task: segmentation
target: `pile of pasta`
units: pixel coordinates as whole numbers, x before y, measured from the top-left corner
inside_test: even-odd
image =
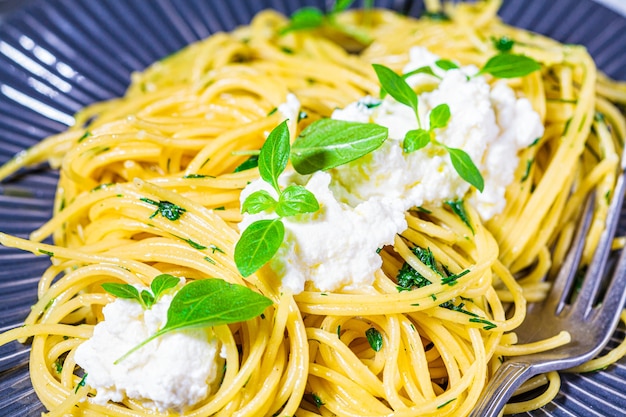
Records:
[[[92,334],[94,325],[103,319],[102,307],[116,298],[102,290],[101,283],[114,282],[148,285],[154,277],[164,272],[191,280],[215,277],[245,285],[275,301],[262,317],[214,329],[226,352],[226,365],[220,388],[184,415],[195,416],[328,415],[351,416],[463,416],[469,414],[503,357],[550,349],[570,341],[567,334],[527,345],[517,344],[515,329],[524,320],[527,303],[543,300],[550,286],[545,279],[558,270],[567,252],[584,199],[595,188],[593,221],[584,253],[589,261],[604,225],[626,133],[626,124],[617,104],[626,104],[626,87],[601,75],[583,46],[566,45],[504,24],[497,18],[498,0],[470,5],[460,5],[444,10],[451,20],[406,17],[387,10],[348,11],[337,16],[338,21],[368,33],[373,41],[361,50],[347,52],[340,40],[316,30],[281,32],[289,19],[273,11],[260,12],[247,26],[200,41],[134,75],[126,96],[89,106],[76,116],[76,124],[64,132],[46,139],[0,168],[1,179],[28,165],[47,161],[60,172],[53,217],[26,240],[1,233],[0,243],[52,258],[38,286],[38,300],[24,326],[0,335],[0,344],[33,337],[30,361],[32,385],[51,416],[69,414],[123,416],[157,415],[132,399],[101,406],[88,400],[94,393],[87,383],[81,388],[81,374],[74,361],[74,350]],[[486,223],[466,204],[473,230],[446,206],[427,206],[405,213],[410,227],[379,253],[384,261],[371,288],[361,293],[323,293],[309,289],[296,295],[281,291],[280,283],[263,269],[243,280],[232,259],[239,232],[241,190],[260,175],[257,168],[240,168],[284,117],[276,109],[291,92],[302,102],[302,117],[288,121],[293,138],[309,124],[366,95],[378,96],[380,88],[371,65],[376,62],[400,71],[408,59],[409,48],[418,44],[445,58],[480,66],[497,52],[493,39],[514,39],[514,53],[525,54],[540,62],[543,70],[506,82],[530,100],[546,126],[544,137],[521,152],[515,180],[506,190],[506,210]],[[553,373],[530,380],[519,392],[546,385],[536,398],[507,405],[507,414],[542,407],[559,391],[559,374]],[[449,286],[415,255],[414,247],[428,248],[439,262],[452,270],[469,270]],[[410,291],[399,291],[396,276],[407,264],[433,283]],[[171,202],[185,211],[177,220],[152,215],[161,201]],[[365,336],[370,327],[382,334],[382,347],[375,352]],[[622,356],[625,347],[619,346],[613,355],[593,364],[595,370]],[[52,235],[54,245],[41,243]],[[432,1],[431,11],[441,7]]]

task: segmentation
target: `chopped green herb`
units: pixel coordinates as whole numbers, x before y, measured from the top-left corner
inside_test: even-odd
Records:
[[[325,403],[324,402],[317,394],[313,393],[311,394],[315,405],[318,409],[322,407]]]
[[[526,168],[524,173],[521,178],[521,182],[525,182],[528,178],[530,174],[532,166],[534,162],[534,158],[531,158],[526,161]]]
[[[198,250],[202,250],[207,249],[207,247],[196,242],[188,238],[186,238],[178,237],[180,238],[190,245],[193,248]]]
[[[95,192],[106,188],[110,186],[114,185],[114,183],[103,183],[91,189],[90,192]]]
[[[445,12],[441,11],[425,11],[422,15],[422,17],[427,18],[434,21],[445,22],[452,20],[450,18]]]
[[[211,258],[207,256],[206,257],[205,255],[204,260],[212,264],[216,264],[216,261],[215,261]]]
[[[269,111],[267,115],[268,116],[270,116],[274,114],[278,111],[278,107],[275,107]]]
[[[580,124],[578,128],[578,132],[581,132],[586,122],[587,116],[587,114],[585,113],[582,118]]]
[[[188,174],[183,176],[184,179],[195,179],[210,178],[214,178],[216,177],[211,175],[197,174]]]
[[[76,385],[75,390],[74,392],[77,393],[79,389],[80,388],[85,386],[86,384],[86,379],[88,375],[89,374],[85,373],[79,383]]]
[[[161,214],[161,215],[169,220],[174,221],[178,220],[187,210],[168,201],[156,201],[146,198],[140,198],[140,200],[149,204],[156,206],[157,210],[148,218],[153,219],[157,214]]]
[[[507,36],[503,36],[499,38],[491,37],[492,43],[493,45],[499,52],[506,53],[511,51],[515,43],[515,41]]]
[[[465,304],[463,303],[458,304],[460,305],[455,305],[453,301],[449,300],[439,305],[439,307],[445,308],[450,310],[455,311],[474,317],[478,317],[478,315],[469,311],[464,309]]]
[[[456,284],[458,279],[470,272],[469,270],[465,270],[458,274],[451,274],[447,276],[443,277],[441,281],[442,285],[447,285],[451,286]]]
[[[450,403],[456,400],[456,398],[453,398],[438,406],[437,405],[437,409],[440,409],[444,407]]]
[[[371,109],[378,107],[382,104],[382,100],[374,100],[372,101],[366,102],[362,102],[362,103],[366,108]]]
[[[87,130],[78,140],[77,142],[80,143],[89,137],[93,135],[92,134],[91,132]]]
[[[562,136],[566,136],[567,133],[572,120],[571,116],[570,119],[569,117],[565,123],[564,128],[562,135]]]
[[[258,155],[252,155],[245,161],[241,164],[235,168],[234,172],[241,172],[250,169],[258,167]]]
[[[43,249],[38,249],[38,253],[39,252],[45,255],[52,257],[54,257],[54,253]]]
[[[446,201],[445,204],[449,206],[452,210],[470,229],[474,234],[474,230],[472,226],[468,215],[465,209],[463,200],[458,200],[454,201]]]
[[[485,324],[486,325],[482,328],[485,330],[489,330],[497,327],[496,325],[489,321],[485,319],[473,317],[468,320],[470,321],[468,322]]]
[[[370,346],[374,351],[379,352],[382,348],[383,342],[383,338],[381,334],[377,329],[373,327],[366,330],[365,334],[367,339]]]
[[[61,358],[57,358],[53,364],[55,371],[59,374],[62,372],[63,368],[63,361]]]
[[[211,249],[212,253],[218,252],[224,254],[226,252],[217,246],[213,244],[209,244],[209,249]]]

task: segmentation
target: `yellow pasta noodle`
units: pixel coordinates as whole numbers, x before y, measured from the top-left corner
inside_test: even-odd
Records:
[[[309,31],[281,32],[289,20],[272,10],[259,13],[249,25],[199,41],[135,74],[125,96],[84,108],[69,131],[47,138],[0,168],[2,180],[25,166],[47,161],[60,172],[53,217],[25,239],[0,233],[0,244],[51,257],[52,264],[41,278],[37,301],[23,326],[0,335],[0,344],[31,339],[30,372],[33,386],[50,415],[121,416],[174,415],[174,411],[159,413],[130,398],[100,406],[92,401],[94,391],[75,364],[74,353],[103,319],[102,307],[116,299],[102,289],[101,283],[114,282],[148,286],[155,276],[166,273],[193,281],[215,276],[262,293],[274,302],[261,317],[212,329],[223,347],[225,364],[219,383],[210,395],[184,413],[189,416],[464,416],[470,413],[502,358],[551,349],[570,342],[568,333],[531,344],[518,344],[514,331],[524,319],[527,303],[543,300],[550,286],[544,279],[558,270],[569,248],[581,206],[591,190],[595,190],[595,209],[583,260],[589,261],[602,231],[618,169],[626,124],[616,103],[626,103],[626,87],[600,74],[583,47],[568,45],[503,24],[496,16],[498,0],[471,5],[462,4],[445,9],[451,20],[415,19],[384,10],[350,11],[338,15],[336,20],[368,34],[373,40],[368,46],[350,54],[332,34]],[[480,66],[496,53],[493,38],[514,38],[516,51],[541,63],[542,71],[507,81],[517,94],[528,98],[546,126],[544,137],[520,152],[520,163],[506,192],[505,210],[484,223],[474,208],[466,204],[470,227],[447,206],[428,205],[405,212],[408,228],[379,252],[383,262],[368,291],[322,292],[309,287],[297,295],[282,290],[276,277],[265,268],[244,279],[232,259],[242,217],[239,199],[242,188],[260,176],[257,168],[239,169],[263,144],[269,132],[284,119],[276,110],[291,92],[299,98],[305,117],[288,121],[292,139],[313,122],[366,95],[378,96],[380,87],[371,63],[384,64],[400,72],[411,46],[423,46],[445,58]],[[507,413],[539,408],[559,393],[559,374],[553,373],[530,380],[520,392],[544,385],[549,388],[536,399],[507,406]],[[431,283],[420,288],[400,291],[397,276],[402,268],[410,267]],[[427,249],[456,278],[450,284],[416,255],[416,248]],[[185,211],[174,221],[158,214],[157,202],[168,202]],[[599,369],[623,356],[623,344],[612,353],[579,370]],[[372,329],[382,338],[378,351],[374,349],[366,334]],[[429,1],[430,11],[441,7],[438,1]],[[42,243],[51,236],[55,244]]]

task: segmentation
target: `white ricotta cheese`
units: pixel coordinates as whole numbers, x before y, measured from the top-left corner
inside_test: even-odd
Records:
[[[362,290],[372,283],[374,272],[383,264],[376,250],[393,242],[394,236],[406,228],[404,213],[409,208],[426,204],[440,204],[446,200],[467,199],[485,221],[502,211],[505,205],[505,189],[512,181],[518,162],[517,152],[543,134],[543,124],[527,99],[516,97],[514,91],[503,82],[490,86],[473,65],[445,71],[435,64],[440,58],[423,48],[412,48],[405,72],[429,65],[436,76],[420,73],[407,78],[407,82],[419,91],[419,111],[422,128],[429,129],[429,111],[443,103],[449,106],[451,115],[448,125],[435,131],[436,139],[447,146],[464,150],[482,173],[485,184],[482,194],[476,191],[456,172],[445,149],[431,144],[420,150],[405,155],[401,145],[408,130],[419,128],[413,110],[388,96],[383,100],[367,97],[334,112],[332,118],[365,123],[375,123],[389,128],[389,137],[380,148],[357,160],[330,170],[303,177],[289,170],[280,177],[282,187],[292,183],[299,183],[315,194],[321,206],[319,213],[283,218],[286,238],[278,253],[270,262],[270,266],[282,280],[282,286],[298,294],[308,285],[322,291],[339,291]],[[241,195],[242,203],[251,192],[264,189],[277,199],[275,191],[261,179],[250,184]],[[240,230],[257,220],[277,217],[272,212],[252,215],[245,214]],[[288,97],[282,111],[286,115],[297,114],[296,97]]]
[[[441,79],[433,88],[419,94],[419,110],[422,127],[429,128],[429,113],[435,107],[444,103],[449,105],[451,116],[447,127],[435,131],[437,140],[447,146],[462,149],[470,156],[483,175],[485,186],[482,193],[470,190],[470,185],[461,178],[453,167],[446,151],[440,147],[428,145],[423,149],[407,154],[402,151],[402,141],[407,132],[418,127],[413,110],[388,96],[377,106],[367,105],[373,100],[369,97],[335,111],[332,117],[343,120],[376,123],[389,128],[389,139],[380,148],[363,158],[332,170],[333,186],[341,200],[354,204],[375,197],[387,196],[401,199],[405,209],[426,204],[438,204],[446,200],[465,198],[469,191],[469,200],[476,208],[483,220],[487,220],[502,211],[505,205],[505,189],[511,182],[518,163],[517,152],[543,135],[544,126],[526,98],[516,98],[514,91],[503,82],[499,82],[492,88],[482,76],[475,76],[479,69],[469,66],[444,71],[435,64],[439,57],[422,48],[417,47],[410,50],[410,61],[405,68],[405,72],[429,65]],[[415,74],[406,81],[413,86],[430,86],[436,78],[427,74]]]
[[[397,199],[370,199],[353,207],[337,200],[329,188],[331,177],[327,172],[317,172],[310,176],[301,176],[293,171],[288,171],[280,177],[280,184],[300,183],[315,195],[320,205],[320,210],[315,213],[284,218],[285,234],[284,242],[279,251],[270,262],[270,266],[281,279],[283,288],[298,293],[304,290],[307,281],[316,289],[322,291],[331,291],[339,289],[347,291],[366,288],[372,284],[375,271],[381,267],[382,261],[376,250],[392,243],[396,234],[407,228],[403,210]],[[277,194],[270,185],[260,179],[248,185],[242,194],[242,201],[254,191],[265,190],[277,199]],[[260,213],[253,215],[245,215],[240,227],[242,231],[251,223],[258,220],[278,217],[273,213]]]
[[[211,384],[215,384],[224,362],[220,357],[220,345],[209,327],[171,332],[155,339],[117,364],[113,363],[132,348],[163,327],[167,320],[167,310],[172,299],[171,295],[166,294],[150,309],[144,311],[139,303],[133,300],[119,299],[103,307],[104,320],[95,326],[93,336],[78,347],[75,354],[76,363],[86,371],[88,385],[96,390],[96,395],[92,400],[99,405],[110,401],[118,402],[128,397],[139,401],[146,407],[162,411],[170,409],[181,412],[186,408],[201,401],[210,394]]]

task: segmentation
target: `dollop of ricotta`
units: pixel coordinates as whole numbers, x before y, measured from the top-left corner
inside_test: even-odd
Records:
[[[383,264],[376,249],[392,243],[396,234],[408,227],[403,214],[410,208],[430,204],[441,204],[446,201],[464,199],[474,206],[483,220],[488,220],[503,210],[506,203],[505,189],[512,182],[518,163],[518,151],[542,136],[544,129],[540,118],[526,98],[520,97],[502,80],[491,86],[474,65],[445,70],[435,64],[441,58],[421,46],[410,49],[410,61],[404,69],[405,73],[426,66],[430,67],[435,76],[423,73],[410,76],[406,81],[419,92],[419,114],[422,128],[429,129],[429,111],[441,104],[448,104],[451,115],[448,126],[434,130],[437,141],[449,147],[465,150],[484,177],[484,189],[481,194],[456,173],[445,148],[431,144],[422,149],[408,154],[403,151],[402,143],[407,132],[419,127],[413,110],[388,95],[382,100],[372,97],[365,97],[333,113],[335,119],[378,124],[389,128],[389,137],[380,148],[352,162],[327,171],[301,176],[288,169],[278,180],[283,187],[293,183],[303,185],[317,197],[321,208],[317,213],[284,218],[285,240],[269,265],[282,280],[282,286],[296,293],[300,292],[308,285],[320,291],[338,291],[365,290],[373,281],[375,271]],[[262,189],[277,197],[273,188],[260,179],[248,185],[241,195],[241,202],[252,192]],[[239,227],[242,231],[253,221],[277,217],[272,213],[259,213],[253,215],[245,214]],[[297,114],[295,97],[289,96],[282,113]]]
[[[419,111],[422,128],[429,129],[429,111],[441,104],[448,104],[451,115],[447,128],[436,129],[436,139],[447,146],[464,150],[481,172],[485,185],[482,193],[470,189],[470,185],[461,178],[452,165],[448,154],[442,147],[431,144],[420,150],[407,154],[402,151],[402,141],[409,130],[419,128],[412,109],[388,96],[381,102],[371,97],[367,97],[334,112],[332,117],[341,120],[376,123],[389,128],[389,138],[380,148],[364,157],[333,170],[333,179],[342,186],[337,188],[339,198],[352,204],[382,195],[402,199],[405,209],[426,204],[439,204],[448,200],[468,198],[483,220],[488,220],[503,210],[506,203],[504,190],[511,183],[518,164],[517,152],[543,135],[544,128],[540,118],[526,98],[517,98],[514,91],[503,81],[498,81],[492,88],[473,65],[445,71],[435,64],[441,58],[420,47],[410,49],[410,61],[404,69],[406,73],[422,67],[430,67],[440,80],[431,75],[420,73],[407,78],[407,82],[418,90],[425,89],[419,96]]]
[[[108,401],[120,402],[126,398],[132,398],[140,402],[145,407],[161,411],[172,409],[180,412],[204,399],[210,394],[211,384],[215,385],[224,360],[220,357],[220,344],[210,328],[201,328],[175,331],[156,338],[115,365],[117,359],[163,327],[167,320],[167,311],[172,299],[171,295],[165,294],[148,310],[144,310],[140,304],[134,300],[118,299],[103,308],[104,320],[95,326],[93,336],[78,347],[75,353],[76,364],[86,371],[88,385],[96,390],[96,395],[92,400],[98,404],[104,404]]]
[[[331,176],[328,172],[319,171],[309,176],[301,176],[294,171],[289,171],[279,178],[281,185],[297,183],[303,185],[316,196],[320,207],[319,212],[283,218],[285,238],[278,252],[270,262],[270,266],[282,280],[282,286],[296,294],[302,292],[307,280],[319,291],[331,291],[341,288],[346,291],[361,289],[371,285],[374,279],[374,272],[382,266],[382,260],[376,251],[383,246],[393,243],[395,235],[407,227],[404,212],[397,199],[369,199],[353,207],[337,200],[330,188]],[[277,200],[277,193],[267,182],[256,180],[246,187],[241,196],[242,201],[253,192],[264,189]],[[277,218],[276,213],[261,213],[253,215],[245,215],[239,229],[244,230],[248,225],[257,220]]]

